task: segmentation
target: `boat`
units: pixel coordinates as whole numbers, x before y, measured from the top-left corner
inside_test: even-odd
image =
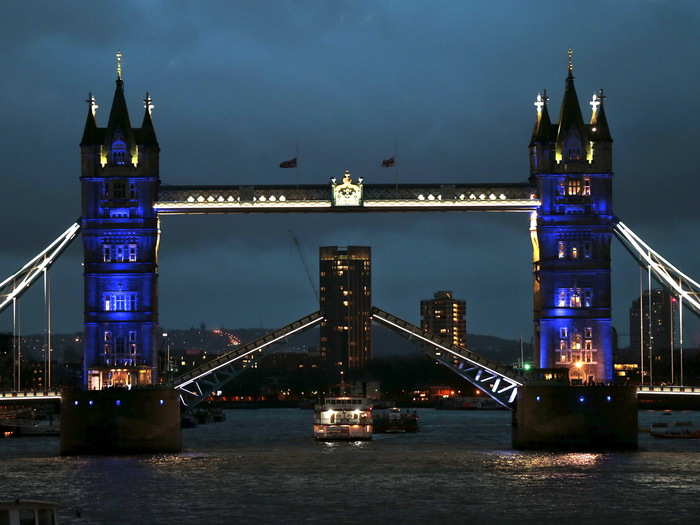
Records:
[[[375,411],[373,414],[373,433],[397,433],[416,432],[418,429],[418,417],[416,411],[410,412],[401,411],[401,408],[392,407],[387,410]]]
[[[371,404],[366,398],[350,396],[325,397],[314,407],[314,414],[313,435],[315,439],[322,441],[343,441],[372,440],[373,422]]]
[[[23,499],[15,499],[17,500],[6,502],[0,502],[0,523],[10,525],[23,525],[28,523],[42,525],[58,525],[56,510],[59,506],[57,503],[47,501]]]
[[[673,426],[663,423],[652,423],[649,433],[652,436],[656,438],[677,439],[700,439],[700,429],[695,428],[692,422],[686,421],[678,421]]]

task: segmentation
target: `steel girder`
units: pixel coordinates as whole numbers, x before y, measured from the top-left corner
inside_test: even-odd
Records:
[[[321,313],[317,311],[236,349],[221,355],[174,379],[171,384],[179,392],[182,403],[186,406],[192,407],[197,405],[228,382],[236,377],[244,368],[241,360],[246,357],[262,351],[271,345],[287,337],[305,330],[319,323],[324,319]]]
[[[454,345],[450,342],[378,308],[372,307],[372,318],[377,321],[411,339],[416,339],[430,346],[430,350],[426,349],[426,353],[438,363],[448,368],[478,388],[505,408],[512,409],[517,395],[518,388],[524,384],[524,379],[515,374],[513,370],[481,356],[460,346]]]

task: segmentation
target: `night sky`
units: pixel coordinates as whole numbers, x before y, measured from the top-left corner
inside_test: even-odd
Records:
[[[700,256],[697,249],[700,127],[700,62],[697,57],[700,4],[691,1],[633,0],[573,2],[364,1],[259,1],[185,2],[122,0],[118,2],[5,2],[0,23],[0,112],[3,202],[0,277],[5,278],[66,228],[80,214],[79,149],[89,90],[98,98],[98,125],[105,126],[114,88],[114,51],[124,52],[124,81],[133,124],[140,124],[146,90],[155,98],[153,117],[161,148],[161,179],[164,184],[323,184],[346,168],[367,182],[523,182],[528,178],[528,144],[535,116],[534,96],[545,87],[551,96],[550,114],[557,119],[566,73],[566,49],[574,48],[576,85],[585,119],[590,117],[589,99],[596,88],[606,89],[606,110],[614,140],[616,215],[685,272],[700,277]],[[448,288],[467,301],[469,331],[529,340],[532,330],[530,250],[527,214],[423,213],[413,214],[165,216],[160,256],[160,321],[165,328],[196,326],[276,327],[318,309],[288,230],[295,231],[316,280],[319,245],[367,244],[373,249],[373,303],[416,322],[420,300]],[[77,241],[53,268],[56,331],[82,329],[82,248]],[[613,253],[614,318],[622,346],[627,344],[627,309],[638,289],[639,271],[618,242]],[[24,331],[41,330],[40,292],[31,291],[22,308]],[[279,170],[278,163],[294,156],[299,145],[300,170]],[[380,169],[379,162],[396,153],[398,168]],[[0,321],[0,330],[11,325],[7,311]]]

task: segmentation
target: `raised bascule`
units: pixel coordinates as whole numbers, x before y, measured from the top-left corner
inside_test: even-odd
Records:
[[[158,375],[158,250],[162,218],[172,214],[249,213],[326,213],[478,211],[527,213],[532,244],[534,333],[536,364],[546,373],[536,376],[542,380],[558,376],[556,369],[565,369],[573,385],[609,384],[613,378],[613,331],[611,321],[611,238],[616,235],[642,266],[694,313],[700,315],[700,285],[658,254],[614,215],[612,207],[612,138],[606,118],[602,89],[591,98],[591,118],[584,122],[574,83],[571,53],[558,122],[551,121],[546,90],[537,95],[535,124],[530,142],[530,175],[527,181],[504,184],[486,183],[370,184],[346,171],[341,176],[317,185],[277,185],[183,186],[161,185],[159,170],[160,150],[151,114],[154,104],[147,93],[140,127],[133,127],[127,107],[120,64],[117,69],[116,88],[106,127],[97,126],[95,98],[90,94],[81,150],[82,215],[79,221],[13,275],[0,284],[0,309],[15,307],[21,294],[43,275],[71,241],[81,232],[84,252],[84,385],[87,392],[113,387],[135,387],[161,384]],[[424,344],[433,358],[487,393],[504,407],[513,408],[531,380],[379,309],[372,308],[372,319]],[[323,322],[321,312],[313,313],[235,351],[223,354],[170,383],[185,405],[195,405],[237,375],[245,358],[290,335]],[[674,387],[678,394],[700,394],[690,387]],[[541,396],[533,394],[528,401],[536,410]]]

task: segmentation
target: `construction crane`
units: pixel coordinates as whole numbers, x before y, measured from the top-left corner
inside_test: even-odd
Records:
[[[319,302],[319,296],[309,267],[304,257],[302,249],[299,241],[297,237],[292,230],[288,230],[293,242],[296,247],[298,253],[305,270],[309,283],[311,287],[315,303]]]

